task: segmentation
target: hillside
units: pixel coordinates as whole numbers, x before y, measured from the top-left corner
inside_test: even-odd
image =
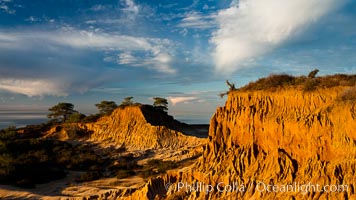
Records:
[[[355,192],[356,180],[354,175],[356,170],[356,109],[355,86],[341,86],[335,85],[331,87],[321,87],[307,92],[295,86],[282,87],[272,90],[241,89],[229,92],[225,106],[217,109],[210,122],[209,141],[203,151],[203,155],[192,168],[169,173],[163,176],[151,180],[143,189],[132,194],[128,199],[143,198],[153,199],[158,197],[164,199],[299,199],[352,199],[356,198]],[[296,189],[274,192],[271,188],[275,186],[280,189],[285,186],[294,184]],[[296,185],[310,184],[309,189],[297,190]],[[324,186],[332,186],[334,192],[317,190]],[[235,190],[228,192],[224,188],[235,185]],[[263,185],[270,185],[269,192],[264,190]],[[211,185],[213,190],[206,192],[207,185]],[[168,191],[159,188],[169,185]],[[185,186],[183,184],[189,184],[194,187]],[[321,187],[316,189],[317,184]],[[201,184],[197,188],[196,184]]]
[[[73,124],[87,134],[82,141],[98,145],[90,148],[96,148],[93,152],[100,152],[101,147],[107,147],[105,155],[97,155],[93,160],[103,157],[111,158],[98,167],[103,174],[109,169],[117,176],[72,186],[61,188],[57,195],[75,196],[79,199],[201,199],[356,199],[355,189],[356,185],[355,173],[356,169],[356,96],[355,76],[339,75],[313,78],[299,77],[289,77],[276,75],[262,79],[241,88],[229,91],[225,106],[219,107],[211,119],[208,140],[183,134],[183,129],[195,134],[193,128],[178,122],[163,112],[158,112],[150,106],[130,106],[118,108],[109,116],[103,117],[95,123]],[[69,136],[64,129],[55,128],[47,135],[52,137],[58,133]],[[313,88],[306,87],[310,82],[314,82]],[[276,80],[280,80],[280,85],[276,84]],[[108,162],[113,162],[108,166],[104,165]],[[4,194],[9,194],[9,190],[5,190]],[[84,166],[91,170],[92,166]],[[75,149],[73,156],[79,150]]]
[[[56,126],[47,132],[46,137],[54,137],[65,140],[70,138],[70,130],[74,128],[77,133],[82,133],[90,142],[104,144],[109,144],[129,150],[137,150],[152,149],[167,148],[174,149],[187,146],[195,146],[201,144],[205,141],[206,134],[193,127],[178,121],[168,114],[149,105],[139,105],[124,106],[118,107],[111,115],[101,117],[98,121],[90,123],[77,123],[64,126]]]
[[[106,142],[115,143],[116,145],[124,147],[131,150],[138,149],[178,148],[188,146],[193,146],[202,144],[203,140],[198,138],[189,136],[182,133],[182,129],[190,127],[188,125],[178,122],[164,112],[147,105],[135,105],[133,106],[119,107],[109,116],[103,117],[96,122],[80,125],[80,127],[92,133],[90,136],[90,140],[94,142]]]
[[[36,199],[47,198],[66,199],[62,196],[75,197],[79,199],[93,198],[98,195],[103,195],[103,199],[107,199],[107,191],[112,192],[112,198],[122,193],[127,194],[143,186],[148,179],[164,173],[168,170],[182,168],[192,164],[202,154],[202,147],[206,142],[207,131],[206,126],[191,126],[177,121],[166,113],[151,106],[138,104],[129,106],[122,106],[116,109],[111,115],[101,117],[98,121],[90,123],[67,123],[55,124],[51,128],[50,124],[34,126],[19,129],[9,128],[0,132],[0,184],[0,199],[29,198]]]

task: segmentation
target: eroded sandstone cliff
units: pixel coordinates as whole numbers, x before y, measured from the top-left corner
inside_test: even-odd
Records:
[[[191,168],[169,173],[165,176],[152,179],[146,186],[132,194],[128,199],[144,198],[149,199],[159,198],[168,199],[279,199],[355,199],[356,179],[355,173],[356,169],[356,105],[354,100],[343,100],[339,97],[348,87],[334,87],[308,92],[292,89],[282,89],[273,92],[259,91],[238,91],[230,92],[225,106],[217,109],[211,120],[209,134],[209,141],[200,160]],[[279,185],[279,189],[283,186],[292,185],[296,186],[310,184],[309,188],[303,190],[295,188],[287,191],[269,192],[264,189],[262,184]],[[317,185],[321,187],[330,185],[334,191],[320,191],[311,187]],[[224,186],[231,185],[238,186],[239,191],[226,191]],[[212,185],[214,189],[210,192],[206,192],[207,185]],[[201,188],[194,188],[194,183],[203,184]],[[168,186],[168,190],[163,189]]]
[[[90,139],[95,142],[107,142],[119,145],[131,150],[138,149],[176,148],[189,146],[190,147],[204,143],[204,139],[189,136],[182,133],[181,128],[188,126],[173,119],[174,118],[161,111],[156,109],[151,106],[143,105],[134,105],[132,106],[120,107],[114,111],[111,115],[100,118],[96,123],[88,123],[80,125],[81,128],[91,132]]]

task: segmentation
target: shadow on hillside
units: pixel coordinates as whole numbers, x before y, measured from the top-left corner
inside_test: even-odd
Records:
[[[148,123],[149,123],[155,126],[166,126],[167,128],[181,132],[186,135],[193,136],[200,138],[206,138],[208,137],[209,125],[191,125],[184,123],[180,122],[169,115],[165,112],[161,110],[157,109],[152,106],[148,105],[140,105],[141,109],[144,116]]]
[[[168,169],[180,167],[180,165],[185,164],[189,161],[193,162],[194,157],[181,161],[174,162],[170,161],[157,160],[153,159],[155,152],[152,150],[146,150],[135,152],[126,151],[125,147],[118,148],[113,146],[103,147],[97,144],[86,141],[70,141],[57,143],[52,147],[58,151],[59,155],[52,155],[65,162],[65,165],[61,162],[54,166],[53,163],[47,163],[49,168],[54,168],[65,172],[67,176],[48,181],[34,184],[30,181],[37,181],[26,177],[22,180],[29,179],[25,183],[20,179],[22,185],[16,184],[4,184],[2,180],[0,183],[0,199],[29,199],[29,193],[35,199],[39,198],[43,196],[51,197],[66,196],[62,193],[72,186],[80,187],[82,183],[105,178],[117,178],[116,182],[118,183],[133,177],[141,177],[141,180],[164,173]],[[53,151],[48,149],[50,145],[46,143],[42,149],[37,146],[34,149],[39,152],[46,151]],[[140,165],[136,164],[142,160],[147,159],[151,160],[151,158],[156,162]],[[32,169],[36,168],[36,165],[26,166],[24,162],[23,169],[31,173]],[[42,174],[37,169],[35,176],[39,179],[43,176],[48,177],[48,174]],[[97,185],[95,188],[103,188],[108,189],[108,186]],[[39,160],[37,157],[30,157],[26,154],[29,159]],[[53,141],[53,139],[47,139],[44,141]],[[66,151],[60,148],[62,144]],[[44,154],[39,157],[46,157]],[[94,195],[89,192],[88,195]],[[158,172],[154,171],[158,168]],[[69,158],[74,156],[74,159]],[[73,190],[78,190],[78,188]]]
[[[119,173],[126,173],[131,176],[134,169],[143,168],[136,163],[140,160],[153,156],[153,152],[149,150],[143,151],[139,154],[134,154],[126,152],[125,148],[116,148],[112,146],[105,148],[87,141],[83,142],[73,141],[64,142],[51,139],[42,139],[43,143],[39,142],[37,138],[33,138],[26,142],[23,139],[6,143],[13,155],[9,156],[8,163],[0,169],[0,199],[6,199],[18,199],[24,195],[28,196],[29,193],[34,195],[47,196],[63,196],[62,191],[69,186],[79,185],[83,182],[91,181],[103,178],[119,178]],[[24,146],[25,152],[20,150],[16,151],[17,145]],[[49,174],[55,169],[57,174]]]

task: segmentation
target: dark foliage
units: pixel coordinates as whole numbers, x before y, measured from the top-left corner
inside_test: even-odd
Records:
[[[56,105],[48,109],[51,112],[48,114],[48,118],[52,118],[63,121],[63,122],[67,120],[69,116],[76,112],[74,109],[74,105],[70,103],[62,102],[61,102]]]
[[[134,104],[132,100],[133,98],[131,95],[130,97],[126,97],[122,102],[120,105],[121,106],[126,106],[133,105]]]
[[[312,71],[308,74],[308,78],[315,78],[317,73],[319,72],[319,69],[316,69]]]
[[[94,105],[98,108],[100,114],[103,115],[109,115],[118,107],[116,103],[113,101],[102,101],[99,103]]]
[[[80,145],[74,146],[68,143],[54,140],[36,139],[24,139],[12,129],[9,129],[1,132],[0,147],[0,184],[7,184],[16,185],[22,187],[34,187],[36,184],[43,183],[62,178],[66,175],[66,170],[88,170],[92,166],[105,162],[88,147],[84,145]]]
[[[154,102],[153,104],[154,108],[155,108],[159,110],[166,111],[168,110],[168,103],[167,99],[159,97],[155,97],[153,98]]]

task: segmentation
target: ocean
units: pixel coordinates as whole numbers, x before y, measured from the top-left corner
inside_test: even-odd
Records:
[[[210,123],[210,119],[202,118],[176,118],[176,120],[177,120],[184,123],[189,124],[208,124]]]
[[[46,115],[48,114],[44,112],[23,111],[0,111],[0,129],[2,129],[6,128],[10,126],[16,126],[17,128],[26,126],[27,125],[33,125],[42,123],[47,121],[48,119]]]
[[[27,125],[33,125],[40,124],[44,122],[48,121],[47,114],[46,112],[23,111],[22,111],[0,111],[0,130],[6,128],[10,126],[15,126],[18,128],[23,127]],[[209,124],[209,119],[197,118],[178,118],[179,121],[189,124]]]

